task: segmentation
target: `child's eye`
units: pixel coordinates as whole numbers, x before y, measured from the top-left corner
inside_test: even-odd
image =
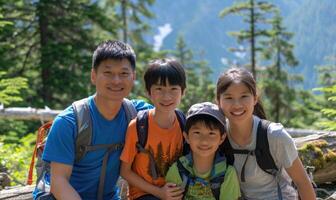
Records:
[[[216,135],[216,132],[211,132],[213,131],[209,132],[209,135]]]
[[[129,72],[122,72],[121,75],[123,77],[128,77],[129,76]]]
[[[111,72],[109,71],[104,71],[103,73],[107,75],[111,74]]]
[[[201,134],[200,133],[199,131],[193,131],[192,134],[197,135]]]

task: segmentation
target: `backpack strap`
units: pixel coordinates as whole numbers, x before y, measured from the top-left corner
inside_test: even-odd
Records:
[[[136,126],[138,141],[136,144],[137,150],[140,152],[148,154],[150,161],[149,160],[150,166],[150,173],[154,180],[155,180],[158,178],[158,174],[156,166],[155,161],[153,154],[149,151],[145,149],[146,143],[147,143],[148,133],[148,118],[149,112],[148,110],[144,110],[138,112],[136,120]]]
[[[180,126],[182,134],[185,130],[186,123],[186,119],[185,114],[181,111],[177,109],[175,111],[176,116]],[[186,155],[189,154],[190,150],[190,146],[185,140],[183,136],[182,135],[183,141],[183,146],[182,155]]]
[[[27,185],[31,185],[33,181],[33,175],[35,163],[35,159],[37,156],[38,152],[38,148],[41,148],[42,144],[43,144],[44,140],[50,129],[52,124],[52,121],[47,122],[47,123],[42,125],[38,130],[37,136],[35,144],[34,151],[32,155],[32,157],[29,169],[27,181]],[[36,175],[40,176],[42,175],[38,174]],[[38,179],[40,178],[39,176]]]
[[[149,111],[147,110],[142,110],[144,111],[139,111],[137,115],[136,122],[136,127],[138,139],[137,146],[139,145],[143,148],[145,148],[147,142],[148,132],[148,119]]]
[[[221,174],[211,179],[210,180],[210,186],[212,193],[216,200],[219,200],[220,198],[220,191],[221,185],[224,181],[225,177],[225,173],[221,173]]]
[[[123,143],[101,144],[92,145],[92,121],[90,113],[89,104],[89,100],[90,99],[86,98],[75,102],[72,105],[76,117],[77,129],[76,141],[75,158],[75,162],[79,162],[88,152],[93,151],[99,150],[106,149],[103,159],[98,189],[97,196],[97,200],[102,200],[103,196],[105,181],[106,170],[108,158],[111,153],[123,149]],[[127,122],[131,120],[132,116],[135,116],[136,111],[131,101],[127,100],[123,100],[123,106],[125,110],[126,114]]]
[[[183,112],[177,109],[175,111],[176,116],[180,126],[181,130],[182,133],[185,129],[186,122],[186,118]]]
[[[258,166],[265,172],[275,177],[277,183],[277,187],[278,199],[281,200],[283,199],[280,185],[278,177],[277,178],[279,170],[275,163],[275,162],[270,152],[269,144],[268,139],[268,128],[271,123],[270,121],[265,120],[261,119],[258,125],[257,133],[257,137],[255,153],[256,158]]]
[[[227,169],[227,163],[226,158],[217,153],[215,159],[213,168],[211,174],[212,172],[212,175],[210,181],[210,186],[212,193],[216,200],[219,200],[220,198],[220,192],[221,186],[224,181],[225,177],[225,173]],[[223,168],[218,167],[221,165],[224,165]]]
[[[216,165],[223,161],[223,157],[219,157],[219,159],[218,159],[217,155],[215,161],[213,168],[212,169],[212,175],[209,181],[209,185],[211,189],[212,193],[216,200],[220,200],[220,190],[221,186],[224,181],[225,177],[225,170],[222,171],[218,173],[215,171],[217,167]],[[176,165],[178,169],[178,171],[182,180],[182,184],[181,185],[184,189],[183,197],[187,194],[189,187],[190,183],[193,182],[203,180],[203,179],[195,177],[193,174],[191,174],[189,170],[184,166],[180,160],[179,158],[176,162]]]
[[[191,180],[194,179],[194,175],[193,177],[192,175],[184,166],[181,162],[179,158],[176,162],[176,165],[178,169],[178,171],[182,180],[181,188],[182,186],[184,189],[183,196],[184,198],[186,194],[187,194]]]
[[[243,165],[241,173],[241,181],[245,183],[245,166],[247,162],[249,155],[255,155],[258,166],[264,171],[269,174],[276,176],[278,171],[279,171],[270,152],[269,147],[267,130],[271,122],[266,120],[261,119],[258,125],[257,132],[256,145],[256,149],[252,151],[250,150],[233,149],[232,146],[229,141],[227,137],[221,146],[222,152],[224,152],[229,164],[233,165],[234,161],[234,154],[247,154],[247,156]]]
[[[84,146],[89,145],[91,144],[92,138],[92,122],[90,114],[89,104],[89,100],[88,98],[84,98],[84,99],[76,101],[72,104],[73,109],[76,117],[77,131],[75,146],[75,162],[79,162],[84,156],[87,152]]]
[[[257,137],[255,153],[256,158],[258,165],[262,170],[271,175],[276,176],[276,175],[279,170],[275,163],[275,162],[270,152],[267,130],[271,122],[266,120],[261,119],[258,126],[257,133]]]
[[[125,111],[126,115],[127,123],[128,123],[137,116],[137,112],[136,107],[135,109],[133,102],[126,98],[124,98],[122,104],[123,107]]]
[[[145,147],[147,143],[148,135],[148,122],[149,112],[148,110],[138,111],[136,122],[136,127],[138,139],[138,141],[136,144],[138,151],[144,153],[148,154],[150,161],[150,172],[153,179],[155,180],[158,178],[157,165],[156,167],[155,159],[153,155],[150,151],[146,150]],[[183,112],[179,110],[175,110],[175,113],[181,129],[181,133],[182,131],[183,133],[186,121],[186,120],[185,116]],[[189,145],[186,144],[186,142],[183,142],[183,153],[186,153],[190,151],[189,149],[190,149]]]

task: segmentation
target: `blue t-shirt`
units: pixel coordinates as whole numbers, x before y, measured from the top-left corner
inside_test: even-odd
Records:
[[[72,106],[70,106],[57,116],[54,121],[48,137],[43,156],[43,160],[50,162],[54,162],[61,163],[73,166],[72,173],[70,179],[70,183],[83,199],[96,199],[98,188],[102,164],[103,159],[106,149],[89,152],[77,163],[75,163],[75,145],[77,125],[76,124],[76,118]],[[118,113],[113,120],[106,120],[99,112],[94,101],[93,96],[89,96],[89,100],[90,114],[91,115],[93,131],[92,140],[92,145],[99,144],[124,143],[127,126],[128,126],[125,112],[122,105]],[[104,199],[119,199],[118,190],[116,186],[116,183],[119,176],[120,164],[119,158],[121,153],[121,150],[111,153],[107,165],[104,190]],[[151,105],[139,100],[131,100],[137,111],[153,108]]]

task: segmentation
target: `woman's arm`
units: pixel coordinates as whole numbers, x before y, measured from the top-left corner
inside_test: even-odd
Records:
[[[316,196],[314,190],[307,174],[304,168],[300,159],[299,158],[295,159],[291,167],[285,169],[295,184],[297,188],[298,192],[300,196],[301,200],[316,200]]]

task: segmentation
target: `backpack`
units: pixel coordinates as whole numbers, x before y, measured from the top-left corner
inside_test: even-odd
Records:
[[[227,159],[227,164],[233,165],[234,161],[234,154],[247,154],[256,156],[256,160],[259,167],[265,172],[275,177],[278,175],[279,170],[275,163],[275,162],[270,152],[268,140],[268,135],[267,131],[269,126],[271,122],[267,120],[261,119],[258,125],[257,132],[256,145],[256,149],[251,151],[252,150],[247,150],[233,149],[227,137],[221,146],[221,153],[225,152],[224,153]],[[309,165],[306,169],[307,174],[310,174],[309,179],[315,191],[317,190],[317,186],[312,177],[311,167],[310,169]],[[245,166],[247,159],[246,159],[241,172],[241,181],[245,183]],[[282,200],[282,195],[280,186],[278,182],[277,183],[278,199]],[[295,190],[297,190],[296,186],[292,181],[292,185]]]
[[[75,163],[79,162],[88,152],[97,150],[106,149],[106,152],[104,156],[98,190],[97,199],[102,199],[103,195],[105,177],[107,161],[110,154],[115,151],[119,150],[123,148],[123,143],[109,144],[103,144],[91,145],[92,135],[92,123],[91,119],[89,106],[89,102],[88,98],[86,98],[75,102],[72,105],[76,118],[77,128],[77,132],[75,144]],[[46,140],[50,129],[52,125],[52,122],[48,122],[40,127],[38,131],[36,142],[32,158],[28,175],[27,184],[30,185],[32,184],[33,170],[35,161],[35,157],[37,157],[37,161],[35,166],[37,177],[35,190],[33,191],[34,199],[54,199],[53,195],[50,192],[50,164],[42,160],[42,156],[45,145]],[[122,103],[124,109],[126,114],[127,124],[135,117],[137,112],[132,102],[125,98]]]
[[[138,141],[136,144],[136,149],[137,147],[138,152],[140,152],[148,154],[150,161],[150,169],[151,175],[155,181],[158,177],[158,175],[157,168],[153,154],[149,151],[145,149],[145,147],[147,142],[148,134],[148,110],[145,110],[143,111],[138,112],[136,120],[136,126]],[[175,109],[175,113],[181,129],[183,133],[186,122],[186,119],[184,114],[180,111]],[[182,154],[185,155],[188,153],[190,148],[188,144],[183,140],[183,150]]]
[[[275,177],[276,177],[279,171],[278,167],[277,167],[273,158],[270,152],[268,138],[267,130],[271,122],[266,120],[261,119],[258,125],[257,131],[256,146],[255,150],[249,150],[233,149],[227,137],[221,146],[221,150],[220,152],[224,153],[227,159],[227,163],[233,165],[234,161],[234,154],[246,154],[248,155],[246,159],[242,168],[241,175],[241,182],[245,182],[245,165],[247,161],[248,156],[251,155],[256,156],[256,160],[259,167],[265,172]],[[278,191],[278,195],[279,199],[282,199],[282,195],[279,183],[277,182]]]
[[[225,168],[218,171],[219,167],[217,167],[225,162],[225,157],[221,156],[216,156],[213,168],[213,170],[215,170],[214,174],[209,181],[210,186],[213,196],[217,200],[219,200],[220,196],[220,192],[221,184],[224,182],[226,169],[227,169],[227,163]],[[176,165],[178,169],[178,171],[182,180],[182,185],[180,185],[184,188],[184,192],[183,195],[184,197],[187,193],[191,182],[194,182],[199,179],[199,180],[204,181],[203,179],[198,178],[191,174],[189,170],[184,166],[180,160],[179,158],[176,162]],[[191,163],[191,158],[188,154],[188,156],[186,156],[187,160]]]

